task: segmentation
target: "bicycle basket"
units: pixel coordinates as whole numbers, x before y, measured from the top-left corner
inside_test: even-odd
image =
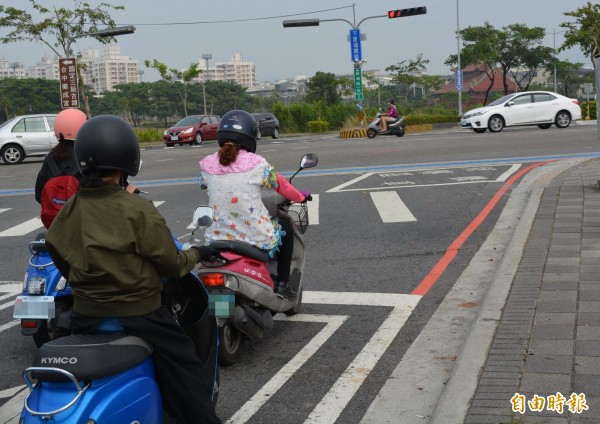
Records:
[[[302,234],[304,234],[309,224],[308,209],[306,203],[296,204],[291,205],[287,213],[298,230]]]

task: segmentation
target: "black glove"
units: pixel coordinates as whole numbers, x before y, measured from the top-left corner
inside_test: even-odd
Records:
[[[214,263],[218,261],[226,261],[227,259],[221,255],[220,251],[211,247],[207,246],[195,246],[197,245],[191,247],[198,251],[200,257],[199,262],[205,262]]]

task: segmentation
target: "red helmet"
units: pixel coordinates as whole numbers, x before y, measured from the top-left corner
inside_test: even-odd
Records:
[[[57,114],[54,124],[54,132],[56,137],[59,141],[66,140],[70,140],[74,141],[80,128],[87,120],[87,116],[79,109],[66,109]]]

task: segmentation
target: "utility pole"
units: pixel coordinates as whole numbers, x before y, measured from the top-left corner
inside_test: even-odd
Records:
[[[457,94],[458,94],[458,116],[460,117],[463,115],[462,110],[462,99],[463,81],[463,77],[461,65],[460,46],[460,36],[459,13],[459,0],[456,0],[457,14],[457,30],[456,34],[457,40],[457,68],[455,78]]]
[[[206,76],[202,85],[203,91],[204,115],[208,114],[207,113],[206,95],[205,90],[205,85],[208,78],[208,72],[209,68],[208,64],[210,59],[212,59],[212,54],[208,53],[210,54],[202,54],[202,59],[205,60],[206,68]]]

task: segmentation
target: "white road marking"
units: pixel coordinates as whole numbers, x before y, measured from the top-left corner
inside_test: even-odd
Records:
[[[381,293],[326,292],[307,291],[303,293],[303,303],[347,305],[383,306],[394,307],[384,322],[310,415],[306,423],[334,422],[350,401],[398,333],[420,300],[421,296],[403,294]],[[274,318],[281,321],[320,322],[328,322],[326,326],[268,382],[229,419],[227,423],[246,423],[292,375],[308,359],[327,341],[348,317],[342,316],[307,315],[301,314],[287,318],[280,314]]]
[[[349,316],[304,315],[300,314],[286,319],[286,321],[305,322],[319,322],[326,323],[325,327],[316,335],[286,364],[279,371],[276,375],[272,378],[239,409],[227,422],[231,424],[236,423],[246,423],[293,375],[335,332],[346,320]]]
[[[23,286],[23,282],[15,281],[0,281],[0,293],[2,292],[13,293],[20,293],[22,290]]]
[[[374,175],[374,173],[366,173],[349,181],[338,186],[328,190],[327,193],[330,193],[344,191],[349,191],[347,190],[342,190],[346,187],[356,183],[367,178],[372,175]],[[358,190],[356,189],[351,189],[354,190]]]
[[[0,213],[10,210],[12,208],[0,208]]]
[[[18,295],[15,293],[10,293],[0,296],[0,301],[10,298],[16,297]]]
[[[29,394],[29,390],[23,389],[27,386],[17,386],[17,387],[6,390],[0,393],[4,393],[13,390],[15,395],[0,408],[0,423],[9,424],[17,424],[19,420],[20,413],[23,408],[25,397]],[[4,397],[11,396],[9,395]]]
[[[154,206],[157,208],[164,203],[166,202],[164,201],[153,201]]]
[[[36,217],[2,232],[0,232],[0,237],[19,236],[23,236],[36,230],[43,227],[43,224],[40,217]]]
[[[513,164],[509,169],[498,177],[495,181],[496,182],[505,182],[508,178],[511,175],[517,171],[522,165],[523,164]]]
[[[389,191],[387,192],[370,192],[371,197],[383,222],[385,223],[400,222],[413,222],[417,220],[395,191]]]
[[[20,324],[20,320],[14,320],[7,323],[6,324],[0,325],[0,333],[11,328]],[[11,304],[8,305],[12,306]]]
[[[309,222],[309,225],[319,225],[319,194],[312,194],[312,201],[307,202]]]

